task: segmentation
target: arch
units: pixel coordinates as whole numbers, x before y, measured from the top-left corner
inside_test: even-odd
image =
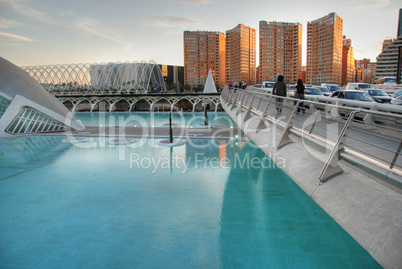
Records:
[[[130,105],[131,105],[129,101],[123,98],[121,99],[120,99],[115,102],[113,107],[114,109],[109,112],[116,111],[129,111],[130,107]],[[121,109],[124,108],[126,109]]]

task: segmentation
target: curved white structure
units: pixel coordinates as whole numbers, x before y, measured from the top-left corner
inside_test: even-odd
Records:
[[[50,94],[30,76],[25,72],[15,65],[0,57],[0,137],[10,136],[17,134],[24,134],[61,131],[66,130],[70,127],[77,130],[84,130],[85,128],[79,120],[76,120],[63,104]]]
[[[123,93],[138,93],[138,91],[146,91],[153,87],[164,86],[164,80],[160,67],[153,61],[147,62],[137,62],[97,63],[56,65],[38,66],[26,66],[20,67],[24,70],[43,86],[49,92],[85,90],[85,91],[93,89],[98,91],[100,90]]]

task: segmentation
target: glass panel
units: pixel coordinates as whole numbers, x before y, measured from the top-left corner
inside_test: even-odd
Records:
[[[34,109],[30,108],[24,108],[15,118],[9,125],[6,129],[6,132],[12,134],[16,134],[38,132],[42,132],[57,131],[66,130],[67,128],[65,125],[42,113]],[[38,127],[40,123],[41,127],[39,129]]]
[[[0,118],[2,117],[4,113],[7,109],[11,102],[10,100],[0,95]]]

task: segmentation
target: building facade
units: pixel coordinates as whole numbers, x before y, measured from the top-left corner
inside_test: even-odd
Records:
[[[226,84],[225,55],[225,37],[224,33],[213,31],[184,31],[184,85],[188,84],[192,88],[197,87],[195,86],[205,84],[208,75],[208,71],[211,70],[214,81],[222,87]]]
[[[310,84],[319,85],[323,82],[340,84],[341,80],[342,57],[343,41],[343,20],[335,13],[330,13],[328,15],[313,21],[308,22],[307,37],[307,83]]]
[[[397,78],[397,83],[400,84],[402,83],[401,72],[402,74],[402,13],[402,8],[399,11],[398,25],[397,34],[397,38],[395,39],[384,49],[384,44],[383,46],[383,50],[377,57],[377,62],[375,76],[375,80],[376,80],[382,77],[388,76],[392,76]],[[385,40],[383,44],[389,41]]]
[[[184,67],[182,66],[162,65],[160,65],[160,70],[161,68],[163,78],[165,83],[166,89],[167,90],[175,92],[183,92],[184,90]]]
[[[299,23],[277,22],[272,22],[260,21],[259,26],[259,81],[276,81],[277,75],[283,75],[287,83],[295,84],[298,78],[301,78],[302,58],[302,25]]]
[[[390,44],[396,40],[393,38],[391,39],[387,39],[383,41],[382,48],[382,52],[389,47]]]
[[[382,77],[389,76],[397,77],[398,69],[398,61],[400,54],[399,50],[400,51],[402,47],[402,35],[396,39],[382,52],[377,56],[377,62],[375,76],[375,80]],[[400,81],[396,83],[401,83],[401,81]]]
[[[354,82],[355,78],[355,62],[354,57],[353,48],[351,44],[351,40],[349,39],[344,38],[343,42],[342,63],[342,71],[341,82],[341,86],[344,86],[348,84],[346,83]]]
[[[256,30],[252,28],[240,24],[231,30],[226,31],[226,81],[240,82],[244,80],[249,85],[256,84]]]

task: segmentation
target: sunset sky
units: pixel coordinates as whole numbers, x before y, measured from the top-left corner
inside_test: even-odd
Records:
[[[336,1],[308,0],[285,0],[281,1],[261,0],[240,1],[234,0],[64,0],[0,0],[0,56],[19,66],[32,65],[114,62],[153,60],[160,64],[183,65],[183,30],[215,31],[226,32],[241,23],[257,30],[257,38],[259,21],[263,20],[268,21],[300,22],[303,26],[303,64],[305,64],[307,22],[315,20],[335,11],[343,20],[343,34],[351,39],[356,59],[370,58],[373,62],[380,52],[383,39],[396,38],[400,2],[395,0],[340,0]]]

